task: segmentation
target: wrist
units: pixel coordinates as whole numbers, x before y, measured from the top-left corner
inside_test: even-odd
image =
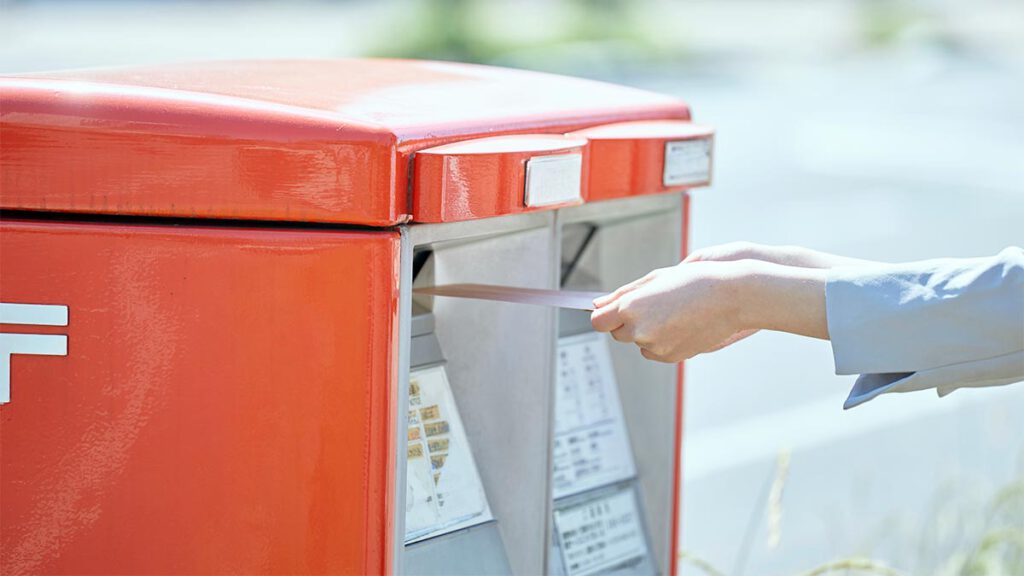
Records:
[[[825,287],[828,270],[790,266],[760,261],[739,261],[735,293],[735,319],[740,330],[773,330],[823,338],[828,337],[825,313]]]
[[[804,268],[815,268],[826,269],[838,266],[854,266],[874,263],[870,261],[840,256],[796,245],[767,246],[755,245],[750,250],[748,257],[780,265]]]
[[[828,254],[800,246],[793,245],[779,246],[774,248],[774,257],[768,261],[779,265],[804,268],[829,268],[834,265],[832,256]]]
[[[779,265],[768,261],[760,260],[742,260],[737,262],[735,289],[732,295],[734,299],[734,315],[737,330],[757,330],[764,329],[769,321],[765,313],[765,300],[767,296],[766,285],[773,269]]]

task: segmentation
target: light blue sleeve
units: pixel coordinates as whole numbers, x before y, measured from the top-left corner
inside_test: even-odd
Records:
[[[935,388],[942,396],[960,387],[999,385],[1024,380],[1024,249],[1011,247],[992,257],[969,259],[942,259],[902,264],[832,268],[826,287],[826,314],[837,374],[861,374],[843,407],[853,407],[884,393]]]

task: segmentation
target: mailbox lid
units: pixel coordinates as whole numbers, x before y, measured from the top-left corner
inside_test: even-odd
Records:
[[[414,219],[415,193],[409,194],[409,158],[418,150],[469,139],[508,134],[560,134],[602,124],[642,120],[690,118],[688,106],[674,98],[627,87],[548,74],[473,65],[420,61],[352,59],[345,60],[235,61],[21,75],[0,79],[0,128],[3,137],[0,206],[6,209],[178,217],[283,220],[389,226]]]
[[[623,122],[592,127],[569,134],[569,136],[588,139],[591,162],[589,166],[589,200],[599,200],[646,194],[679,191],[710,184],[712,176],[712,159],[714,131],[709,127],[687,121],[669,120]]]
[[[415,155],[413,180],[415,220],[422,222],[440,222],[465,220],[528,211],[535,211],[584,203],[586,195],[588,168],[588,140],[558,135],[509,135],[468,140],[420,150]]]

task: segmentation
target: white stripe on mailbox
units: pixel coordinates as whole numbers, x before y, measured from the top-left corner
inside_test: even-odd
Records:
[[[47,326],[68,326],[68,305],[55,305],[8,303],[0,303],[0,324],[13,324]]]
[[[56,356],[67,356],[67,335],[52,334],[0,333],[0,405],[10,402],[11,388],[11,359],[13,354]],[[63,305],[9,303],[0,303],[0,324],[43,326],[68,326],[68,306]]]
[[[67,356],[67,335],[24,334],[2,333],[0,337],[0,404],[10,402],[11,358],[12,354],[22,354],[56,356]]]

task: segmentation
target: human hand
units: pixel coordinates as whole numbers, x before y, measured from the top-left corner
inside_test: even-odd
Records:
[[[740,339],[743,332],[737,316],[735,288],[740,270],[734,263],[696,262],[658,269],[602,298],[595,300],[596,309],[591,316],[595,330],[611,333],[617,341],[636,343],[645,358],[666,362],[677,362],[703,352],[714,350]]]
[[[683,261],[684,263],[703,262],[731,262],[743,260],[751,260],[805,268],[828,268],[845,263],[852,263],[849,259],[792,245],[767,245],[744,241],[738,241],[702,248],[690,253]],[[745,329],[732,335],[717,346],[707,352],[718,350],[751,336],[759,331],[758,329]]]
[[[659,269],[594,301],[597,308],[592,314],[592,324],[596,330],[610,333],[617,341],[636,343],[645,358],[665,362],[676,362],[725,347],[762,328],[771,329],[824,338],[828,337],[824,306],[824,271],[779,265],[753,260],[684,262],[672,267]]]
[[[788,266],[807,268],[830,268],[838,266],[863,265],[873,263],[866,260],[854,259],[791,245],[781,245],[777,246],[741,241],[702,248],[690,253],[682,262],[755,260]]]

